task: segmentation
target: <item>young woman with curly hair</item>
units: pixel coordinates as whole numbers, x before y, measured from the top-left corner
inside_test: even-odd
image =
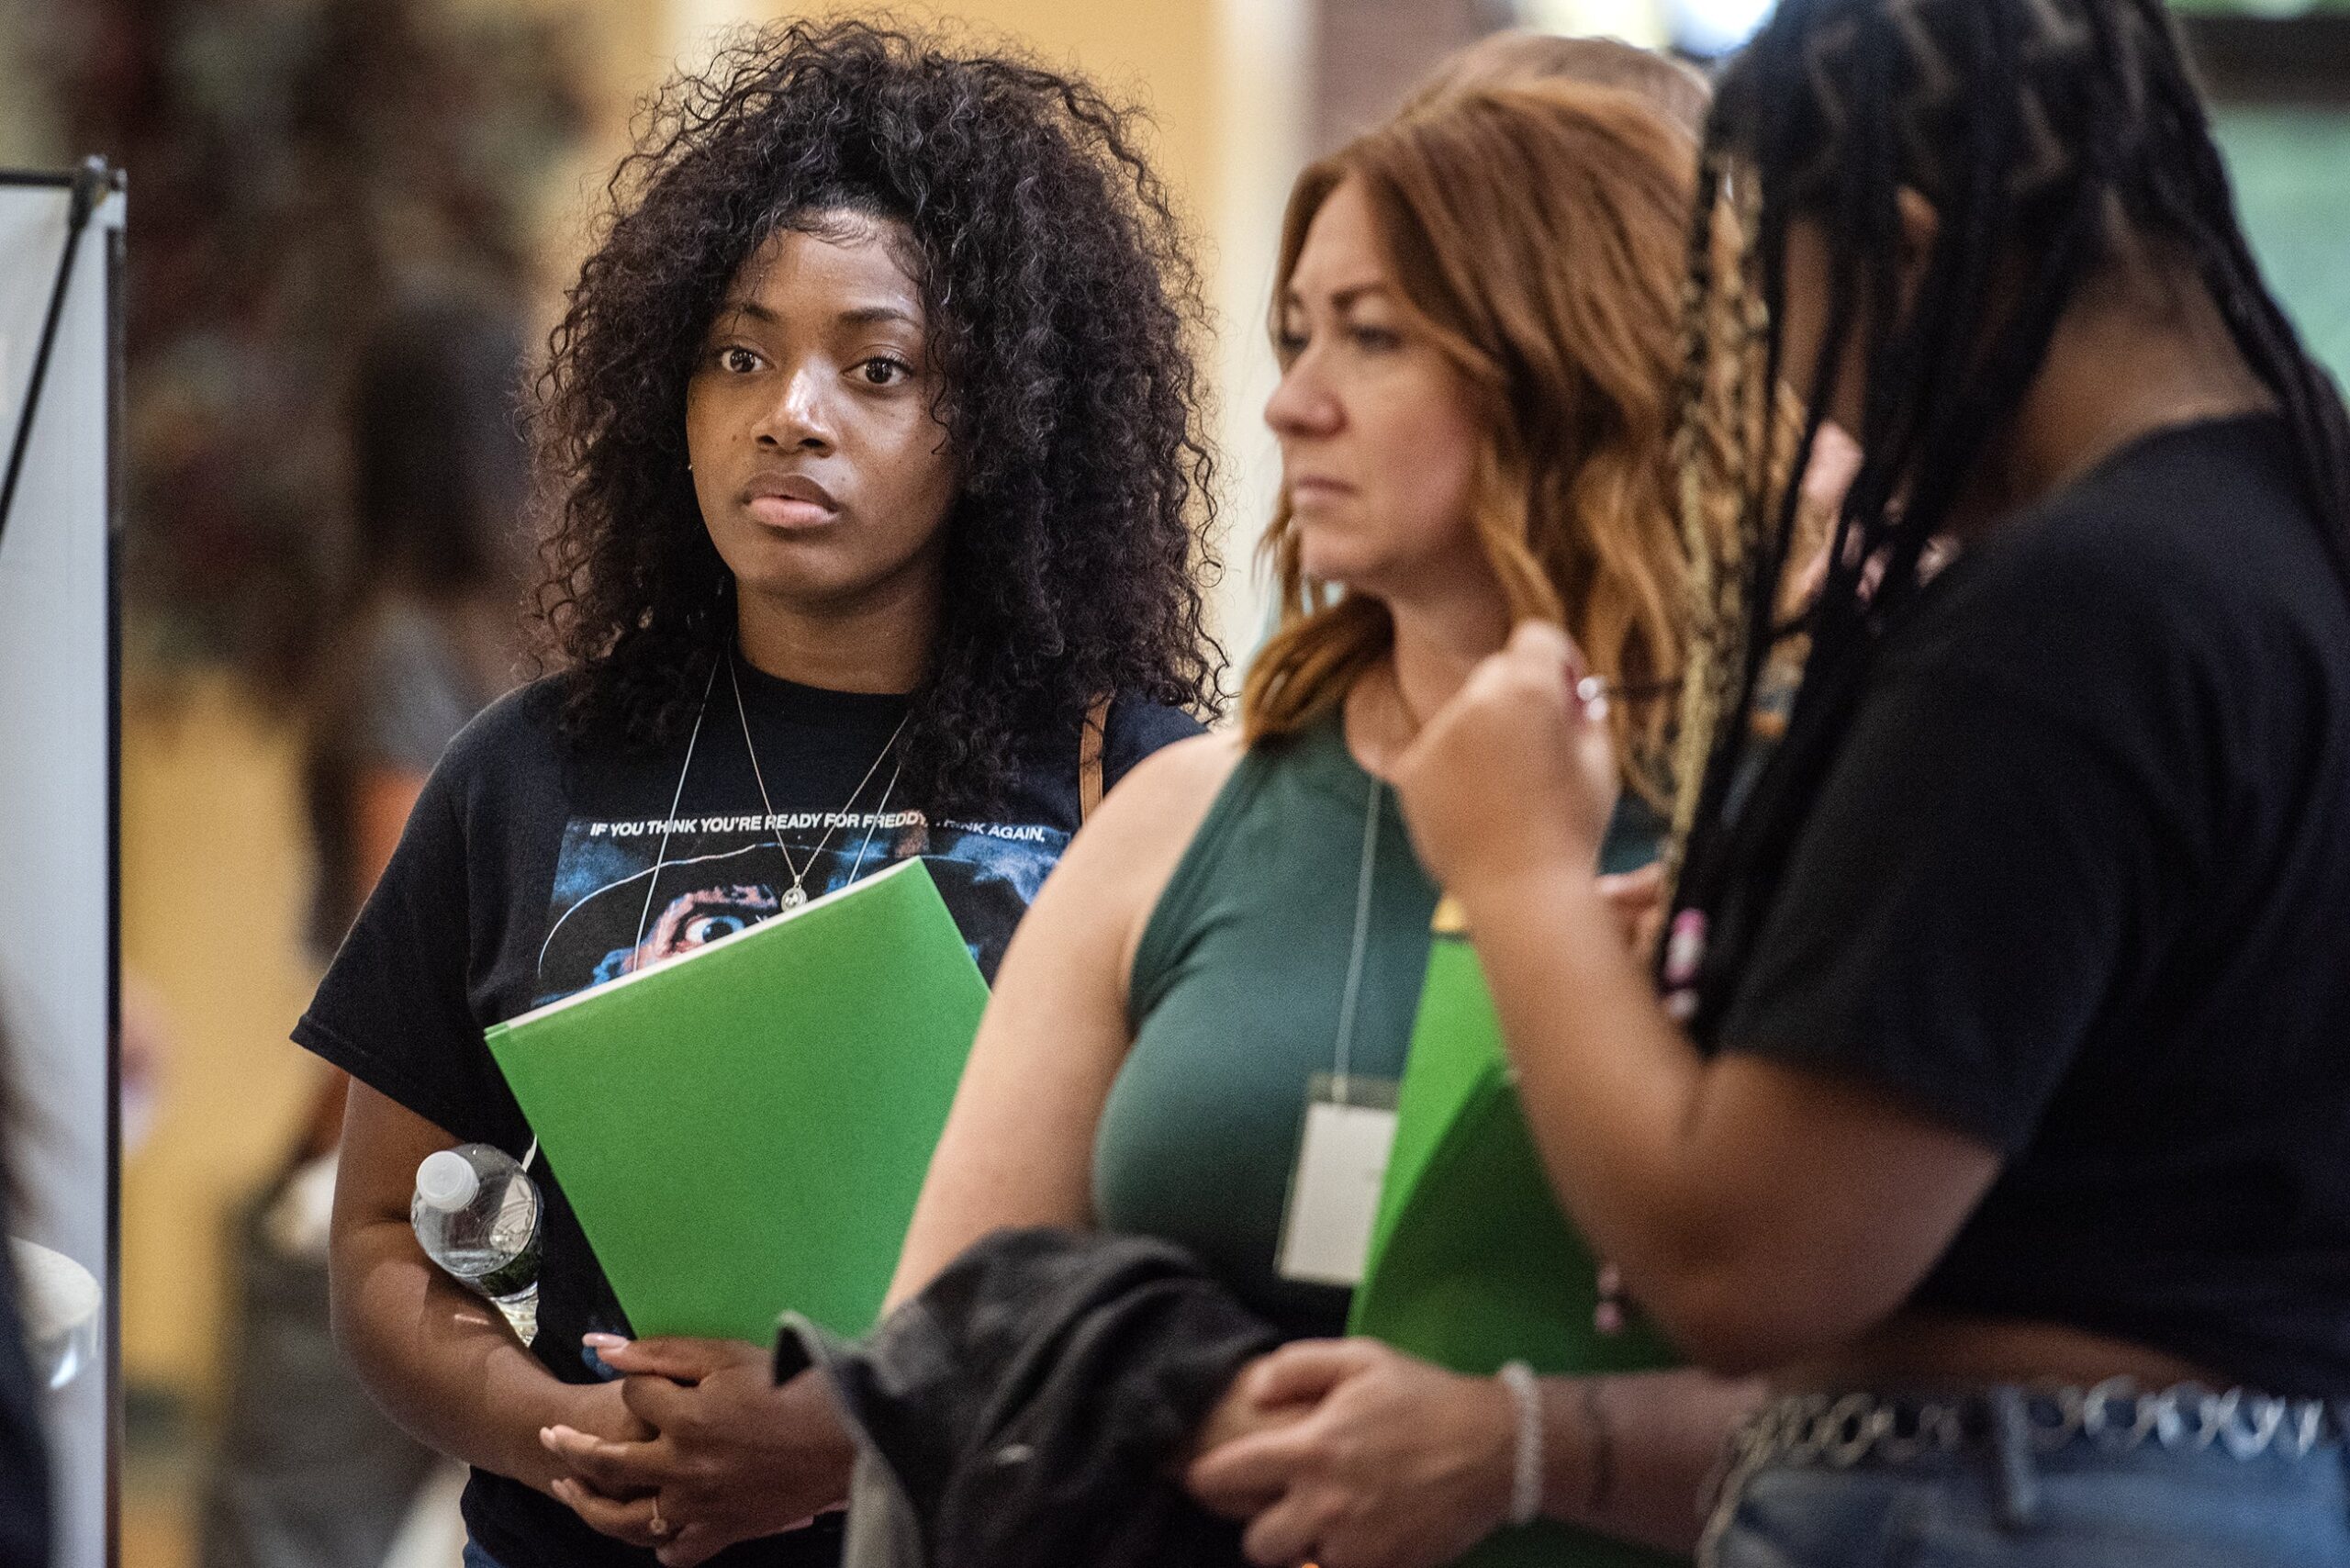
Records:
[[[530,1350],[420,1255],[408,1224],[413,1171],[429,1151],[478,1140],[523,1157],[532,1137],[482,1044],[486,1025],[790,908],[904,857],[922,856],[988,972],[1101,785],[1198,726],[1219,678],[1198,587],[1210,462],[1197,434],[1192,341],[1202,313],[1174,219],[1124,114],[1078,80],[862,24],[800,25],[749,36],[668,90],[612,186],[615,211],[554,336],[536,427],[552,506],[544,612],[564,667],[498,704],[453,743],[295,1037],[353,1075],[332,1247],[338,1334],[378,1398],[420,1438],[471,1463],[469,1562],[528,1568],[690,1561],[793,1523],[795,1517],[664,1518],[660,1491],[624,1499],[575,1478],[559,1439],[630,1439],[687,1468],[705,1464],[729,1401],[772,1398],[757,1348],[694,1342],[638,1350],[554,1176],[534,1169],[546,1198],[537,1339]],[[822,1562],[837,1552],[836,1533],[820,1527],[726,1551],[727,1563]]]

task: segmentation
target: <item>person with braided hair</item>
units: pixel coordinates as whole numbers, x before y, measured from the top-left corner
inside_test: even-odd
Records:
[[[1784,1394],[1742,1429],[1701,1555],[1718,1568],[2095,1568],[2350,1563],[2342,1417],[2350,1402],[2350,421],[2254,264],[2179,39],[2157,0],[1787,0],[1719,86],[1697,207],[1681,484],[1701,627],[1683,690],[1673,913],[1652,976],[1627,958],[1592,867],[1617,781],[1602,694],[1571,640],[1531,624],[1474,674],[1393,769],[1416,846],[1470,914],[1536,1135],[1563,1203],[1647,1309],[1703,1365],[1770,1373]],[[1853,431],[1862,454],[1817,596],[1792,624],[1781,616],[1808,432],[1791,455],[1755,409],[1785,373],[1809,413]],[[1793,639],[1808,647],[1787,734],[1756,777],[1740,766],[1760,671]]]

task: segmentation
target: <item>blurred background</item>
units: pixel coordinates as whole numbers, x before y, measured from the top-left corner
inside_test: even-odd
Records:
[[[323,1546],[274,1556],[215,1456],[267,1448],[269,1410],[331,1383],[331,1359],[300,1305],[323,1189],[302,1182],[333,1131],[316,1067],[285,1041],[352,897],[371,873],[368,823],[337,815],[335,739],[375,722],[351,708],[349,625],[389,572],[440,594],[429,632],[448,659],[431,700],[454,702],[504,652],[507,562],[485,537],[400,540],[404,477],[378,448],[441,442],[453,510],[491,534],[510,521],[517,478],[496,395],[544,326],[586,244],[588,218],[641,95],[727,27],[788,14],[738,0],[8,0],[0,12],[0,167],[60,168],[95,151],[129,169],[126,654],[121,812],[126,1041],[122,1363],[128,1396],[122,1561],[138,1568],[343,1567]],[[1282,199],[1299,164],[1384,114],[1442,54],[1502,26],[1607,34],[1707,60],[1735,49],[1769,8],[1762,0],[964,0],[894,7],[908,19],[946,17],[1084,69],[1152,113],[1159,163],[1197,231],[1222,322],[1213,358],[1228,492],[1220,626],[1237,659],[1252,645],[1267,613],[1249,553],[1278,475],[1258,414],[1272,375],[1259,325]],[[2184,0],[2253,231],[2277,284],[2337,375],[2350,358],[2350,0]],[[429,1483],[420,1459],[352,1446],[351,1466],[375,1465],[402,1494]],[[451,1568],[427,1507],[404,1539],[408,1562]],[[423,429],[400,420],[420,399],[482,427]]]

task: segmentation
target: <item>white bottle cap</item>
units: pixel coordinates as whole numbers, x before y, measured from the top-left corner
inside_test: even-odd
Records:
[[[434,1152],[419,1164],[416,1181],[417,1194],[429,1208],[444,1213],[454,1212],[471,1204],[479,1192],[480,1179],[473,1165],[459,1152],[453,1149]]]

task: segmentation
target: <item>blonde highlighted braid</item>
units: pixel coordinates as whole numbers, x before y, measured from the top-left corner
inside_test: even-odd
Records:
[[[1801,433],[1801,409],[1784,386],[1769,386],[1768,314],[1761,284],[1756,230],[1761,198],[1754,180],[1738,175],[1725,154],[1715,152],[1701,170],[1698,214],[1693,230],[1684,304],[1685,371],[1673,448],[1680,529],[1687,560],[1689,638],[1672,752],[1674,789],[1670,836],[1663,856],[1667,899],[1673,897],[1727,716],[1743,712],[1742,690],[1756,636],[1771,638],[1773,627],[1755,625],[1754,605],[1773,603],[1776,594],[1752,592],[1752,574],[1784,568],[1769,553],[1769,533]],[[1818,529],[1808,525],[1787,552],[1799,560],[1818,544]]]

